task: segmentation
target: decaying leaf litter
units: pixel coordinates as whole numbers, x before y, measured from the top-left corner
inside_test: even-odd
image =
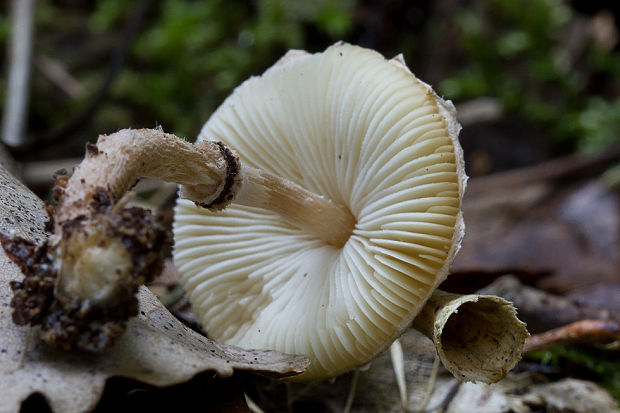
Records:
[[[22,402],[34,393],[41,393],[55,412],[87,411],[96,406],[108,377],[121,376],[160,386],[170,385],[186,381],[201,371],[212,371],[223,377],[231,375],[234,370],[248,370],[276,376],[284,376],[301,372],[308,362],[304,357],[283,355],[279,353],[264,351],[252,352],[214,343],[186,327],[170,314],[157,299],[145,287],[139,292],[140,315],[129,323],[127,332],[111,351],[97,356],[53,350],[38,340],[36,328],[16,326],[11,319],[10,301],[12,296],[8,283],[22,278],[20,271],[2,252],[2,284],[0,288],[2,335],[0,341],[0,358],[2,399],[0,412],[18,412]],[[3,168],[0,179],[4,196],[1,205],[0,227],[4,233],[14,233],[39,243],[45,238],[44,226],[47,219],[43,203]]]
[[[3,228],[5,231],[15,227],[19,231],[24,231],[23,236],[32,238],[39,241],[43,239],[42,224],[45,220],[46,216],[42,208],[42,204],[28,191],[12,177],[5,172],[5,182],[11,193],[20,194],[25,194],[25,199],[18,202],[9,203],[9,205],[3,204],[5,214],[10,215],[3,221],[6,226]],[[276,389],[275,393],[272,393],[260,391],[260,394],[267,398],[264,400],[256,396],[254,397],[265,406],[278,405],[274,400],[280,400],[283,396],[284,398],[291,397],[292,403],[294,405],[302,406],[307,403],[318,403],[324,406],[331,405],[341,405],[345,402],[342,397],[343,392],[337,391],[334,390],[333,385],[331,388],[333,393],[327,393],[323,390],[313,392],[312,389],[298,389],[293,392],[293,396],[287,396],[283,394],[281,388],[282,385],[275,382],[270,382],[266,379],[254,379],[251,384],[259,389],[262,388],[267,389],[275,387]],[[48,369],[38,369],[41,364],[25,365],[35,369],[30,371],[34,374],[30,376],[27,372],[27,368],[22,369],[20,373],[16,373],[14,362],[10,362],[10,364],[6,371],[13,378],[17,377],[16,374],[24,374],[24,376],[34,380],[34,384],[38,382],[36,374],[42,371],[44,372],[41,381],[42,384],[46,378],[48,379],[53,378],[58,379],[59,376],[64,379],[60,382],[68,381],[67,387],[74,389],[76,385],[84,383],[83,376],[78,374],[78,380],[70,376],[64,377],[65,371],[64,373],[61,366],[55,371],[55,367],[50,369],[52,373],[48,373]],[[2,352],[0,355],[4,358],[3,366],[8,364],[9,360],[13,359],[20,350],[20,346],[23,346],[23,341],[29,341],[30,333],[23,328],[15,328],[10,322],[7,326],[7,331],[17,331],[15,336],[10,335],[5,335],[2,337],[9,338],[7,345],[7,352]],[[396,387],[390,363],[383,376],[379,375],[373,376],[372,370],[363,374],[361,381],[362,384],[361,389],[365,389],[364,384],[367,380],[371,383],[375,378],[384,377],[381,379],[376,379],[386,381],[388,388],[391,388],[394,397],[391,404],[395,412],[400,410],[399,398],[396,391],[395,392]],[[567,312],[566,310],[559,312],[562,314],[573,313],[577,314],[575,318],[586,316],[590,318],[606,318],[603,316],[607,315],[612,318],[616,317],[612,311],[606,310],[599,305],[595,301],[591,301],[595,303],[592,307],[593,309],[589,310],[582,305],[578,305],[575,309]],[[105,378],[111,375],[118,374],[118,370],[111,369],[110,371],[105,368],[99,371],[89,373],[90,380],[94,383],[94,387],[101,391],[105,381]],[[422,368],[424,372],[415,378],[411,378],[408,382],[412,384],[424,383],[424,379],[428,379],[430,375],[429,371],[432,357],[431,357],[421,366],[427,366]],[[454,389],[446,389],[438,385],[436,391],[438,395],[430,401],[437,403],[441,403],[443,399],[439,396],[444,392],[443,396],[449,395],[452,393],[456,394]],[[361,395],[361,399],[356,401],[354,406],[364,409],[363,404],[367,396],[371,398],[371,394],[368,389],[364,390],[360,390],[358,394]],[[9,271],[13,273],[13,278],[18,277],[18,272],[15,266],[5,258],[5,264],[4,268],[8,268]],[[80,400],[75,403],[82,403],[81,406],[93,406],[97,399],[97,394],[86,400]],[[24,212],[24,206],[29,204],[34,205],[32,209],[34,212],[26,213],[24,217],[15,213],[18,212],[21,206]],[[418,387],[412,386],[415,387],[414,391],[411,395],[412,405],[421,400]],[[525,270],[520,274],[526,274],[525,279],[531,283],[531,279],[527,275],[528,271],[535,271],[536,268],[529,267],[524,264],[521,269]],[[346,387],[347,386],[342,384],[348,382],[347,376],[346,376],[337,380],[336,384]],[[7,313],[6,306],[3,306],[3,322],[7,323],[7,316],[10,316],[10,312]],[[548,322],[544,328],[540,328],[541,331],[552,326],[557,326],[559,322]],[[21,392],[21,397],[27,397],[30,393],[31,386],[28,386],[22,394]],[[333,394],[334,400],[330,402],[324,399],[325,394]],[[172,379],[168,383],[178,382],[188,378],[191,374],[180,379],[176,378]],[[525,304],[522,311],[526,313],[531,310],[529,305]],[[466,389],[471,388],[471,385],[468,385],[458,389],[459,392],[467,391]],[[65,401],[58,401],[56,405],[65,406],[67,405],[62,403],[72,403],[69,401],[63,400]],[[487,277],[489,276],[485,266],[480,265],[484,270],[481,274]],[[9,289],[5,285],[3,290],[4,294],[10,295]],[[504,288],[500,286],[495,292],[497,293],[507,288],[504,284]],[[605,302],[611,306],[614,306],[615,301],[611,300]],[[552,314],[558,315],[557,307],[553,307]],[[602,400],[603,406],[608,406],[608,401],[603,398]],[[295,396],[295,391],[300,391],[303,396]],[[476,222],[472,222],[469,227],[474,226],[474,232],[476,229]],[[20,226],[14,224],[21,222],[26,224],[26,226]],[[560,324],[569,321],[569,319],[560,320]],[[485,228],[482,224],[478,224],[478,228],[482,229]],[[574,410],[568,410],[577,412],[580,411],[576,406]],[[379,365],[383,362],[377,361],[377,363],[373,363],[373,365]],[[455,407],[451,407],[455,412],[460,411]],[[509,295],[509,299],[515,299],[514,295]],[[250,392],[252,395],[255,390],[250,387]],[[613,227],[609,227],[609,231],[615,231]],[[30,221],[27,219],[30,214],[36,214],[30,217]],[[610,196],[614,196],[612,192],[607,192]],[[3,295],[3,300],[7,300],[7,296]],[[468,272],[468,277],[475,276]],[[24,355],[20,360],[27,360]],[[593,392],[592,387],[585,387]],[[544,394],[547,392],[543,391],[536,394]],[[538,219],[542,219],[541,215],[537,215]],[[75,374],[75,370],[71,369],[71,373]],[[49,378],[45,377],[47,373],[50,374]],[[511,264],[511,268],[514,270],[515,266]],[[63,392],[53,392],[57,395]],[[538,319],[542,320],[543,318],[538,315]],[[567,305],[567,303],[563,301],[562,305]],[[602,393],[594,392],[594,394],[598,395]],[[462,287],[456,286],[457,289],[462,289]],[[550,269],[545,267],[544,270],[547,271]],[[34,389],[39,389],[42,387],[34,387]],[[15,400],[18,405],[20,400]],[[441,375],[438,382],[441,383]],[[535,307],[533,311],[542,311],[540,310],[536,310]],[[140,378],[144,381],[144,377],[137,377]],[[585,384],[587,386],[593,386],[590,384]],[[85,394],[92,394],[87,391]],[[174,281],[170,284],[174,286]],[[16,382],[11,379],[11,383]],[[144,291],[142,295],[147,294]],[[75,392],[71,392],[71,394],[76,394]],[[465,396],[459,396],[460,399]],[[28,229],[24,232],[25,227]],[[592,183],[596,182],[596,178]],[[473,267],[469,267],[470,271]],[[161,330],[165,332],[165,328]],[[37,361],[37,363],[41,363],[41,361]],[[411,363],[415,363],[415,361],[411,361]],[[88,390],[92,389],[88,386]],[[76,404],[68,404],[74,406]],[[569,302],[574,304],[574,301]],[[404,349],[407,349],[406,344]],[[582,386],[583,384],[579,384],[577,385]],[[540,403],[540,398],[538,399]]]

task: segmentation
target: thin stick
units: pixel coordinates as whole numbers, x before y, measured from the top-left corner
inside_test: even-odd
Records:
[[[350,385],[350,389],[348,394],[343,413],[350,413],[354,400],[357,388],[360,373],[360,369],[354,369],[352,376],[352,380]]]
[[[399,392],[401,405],[403,411],[408,413],[408,398],[405,374],[404,361],[404,356],[402,346],[398,339],[393,342],[390,348],[390,354]]]
[[[253,401],[248,394],[244,392],[244,396],[248,409],[253,413],[265,413],[256,402]]]
[[[45,55],[40,55],[35,58],[34,63],[39,72],[48,79],[51,83],[57,87],[67,95],[73,99],[80,99],[84,94],[84,88],[65,68],[62,64],[50,57]]]
[[[533,335],[526,340],[523,352],[526,353],[536,351],[545,350],[563,345],[572,344],[588,343],[592,344],[597,343],[607,343],[620,340],[620,323],[613,320],[581,320],[562,327],[551,330],[544,333]]]
[[[425,411],[428,404],[435,388],[436,381],[438,374],[440,362],[440,357],[435,357],[433,364],[431,368],[431,374],[427,383],[427,387],[425,392],[424,397],[420,404],[418,411],[420,413]]]
[[[566,297],[552,294],[523,284],[515,276],[507,275],[499,278],[479,292],[485,294],[498,295],[514,303],[515,307],[519,309],[519,316],[527,325],[530,333],[541,333],[556,328],[562,327],[581,320],[613,320],[620,323],[620,313],[611,310],[589,307]]]
[[[26,109],[28,105],[28,93],[31,68],[34,0],[14,0],[11,2],[13,19],[9,54],[10,58],[10,64],[8,76],[8,88],[5,103],[5,110],[2,131],[2,141],[9,146],[18,146],[24,143],[24,128]]]
[[[620,160],[620,145],[614,144],[599,154],[591,156],[575,154],[558,158],[539,164],[471,179],[467,189],[469,197],[480,192],[498,189],[524,186],[534,182],[541,182],[556,181],[562,179],[566,180],[577,176],[581,178],[601,173],[611,164]]]
[[[441,401],[435,406],[424,410],[425,413],[430,413],[438,411],[443,412],[451,403],[454,398],[457,394],[461,386],[462,382],[460,381],[455,381],[453,385],[452,385],[447,393]]]

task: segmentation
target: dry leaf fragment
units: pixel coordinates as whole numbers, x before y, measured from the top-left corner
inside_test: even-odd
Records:
[[[53,350],[39,340],[37,328],[16,326],[12,321],[10,304],[12,293],[8,283],[24,278],[19,270],[0,248],[0,360],[0,413],[18,412],[23,401],[34,393],[41,393],[55,412],[78,412],[91,410],[100,398],[106,379],[113,376],[121,376],[136,379],[152,385],[164,386],[184,382],[200,372],[210,370],[221,376],[230,376],[235,369],[253,371],[274,376],[286,376],[301,373],[309,362],[303,356],[289,356],[270,351],[248,351],[212,342],[187,328],[171,315],[157,299],[143,286],[139,293],[140,315],[130,321],[126,332],[115,346],[103,354],[97,355]],[[39,244],[45,239],[44,227],[47,217],[43,203],[4,169],[0,167],[0,231],[6,234],[16,235]]]
[[[444,413],[468,413],[474,411],[478,413],[529,413],[535,411],[570,413],[620,413],[615,401],[607,392],[594,383],[582,380],[567,378],[554,382],[542,382],[539,376],[529,373],[510,374],[507,379],[491,385],[468,383],[461,384],[455,396],[444,409]],[[439,405],[447,389],[453,386],[454,380],[443,377],[439,380],[435,398],[428,404],[432,407]]]

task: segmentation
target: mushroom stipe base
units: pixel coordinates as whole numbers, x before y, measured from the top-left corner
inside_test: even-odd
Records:
[[[161,271],[165,252],[169,244],[170,235],[163,225],[161,218],[144,209],[134,207],[118,210],[110,201],[110,194],[100,187],[90,205],[97,212],[87,221],[82,215],[63,224],[63,245],[64,255],[79,255],[89,243],[88,239],[95,237],[96,242],[102,246],[113,240],[120,241],[131,257],[131,272],[119,277],[114,287],[114,299],[102,306],[89,300],[65,294],[56,294],[60,274],[53,258],[53,250],[58,247],[48,240],[39,246],[22,238],[0,235],[2,245],[9,258],[20,267],[25,276],[22,282],[12,282],[10,286],[14,293],[11,303],[13,310],[13,321],[18,325],[41,325],[40,338],[51,346],[67,350],[76,349],[91,352],[99,352],[111,346],[124,331],[126,320],[138,314],[138,304],[136,296],[139,287]],[[57,180],[62,184],[56,187],[56,194],[60,193],[66,178],[61,175]]]

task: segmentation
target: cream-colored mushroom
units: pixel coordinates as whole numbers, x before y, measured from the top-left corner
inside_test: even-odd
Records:
[[[13,318],[17,324],[41,324],[41,337],[54,346],[102,351],[123,331],[125,320],[137,312],[135,290],[158,270],[164,249],[164,231],[150,212],[124,206],[124,193],[141,177],[153,177],[181,184],[180,196],[192,201],[180,201],[176,210],[174,258],[196,312],[211,338],[244,347],[273,349],[310,356],[313,362],[302,379],[330,377],[365,364],[385,349],[416,319],[416,325],[434,339],[443,362],[459,377],[471,380],[497,381],[518,361],[526,331],[506,302],[489,299],[447,297],[434,292],[446,275],[464,234],[460,206],[466,180],[453,106],[436,96],[429,86],[414,77],[399,57],[388,61],[376,52],[346,44],[337,44],[316,55],[292,51],[265,74],[242,84],[205,125],[196,145],[157,130],[126,130],[100,137],[96,145],[89,145],[86,157],[71,177],[60,178],[56,192],[58,204],[53,216],[54,236],[40,247],[17,238],[0,236],[8,255],[24,269],[25,282],[14,283]],[[480,375],[470,361],[481,357],[478,350],[462,357],[454,345],[457,325],[484,326],[486,319],[474,302],[497,303],[490,311],[506,307],[497,323],[507,328],[493,328],[494,339],[507,340],[501,361],[484,364]],[[489,348],[483,341],[474,350]]]
[[[200,133],[199,141],[220,140],[236,149],[243,163],[286,179],[347,209],[355,219],[353,228],[345,227],[344,242],[331,243],[269,210],[246,206],[243,186],[234,204],[217,214],[200,208],[188,201],[180,200],[176,209],[174,259],[198,318],[211,338],[248,348],[266,348],[311,356],[312,363],[302,378],[309,379],[336,375],[366,363],[385,350],[406,329],[444,278],[464,236],[460,205],[466,181],[453,106],[436,95],[429,86],[417,79],[407,68],[400,56],[389,61],[373,51],[341,43],[315,55],[293,51],[262,75],[245,81],[210,118]],[[341,234],[341,223],[324,218],[323,225]],[[299,215],[296,219],[301,223],[308,217]],[[285,204],[280,207],[285,210],[293,208]]]

